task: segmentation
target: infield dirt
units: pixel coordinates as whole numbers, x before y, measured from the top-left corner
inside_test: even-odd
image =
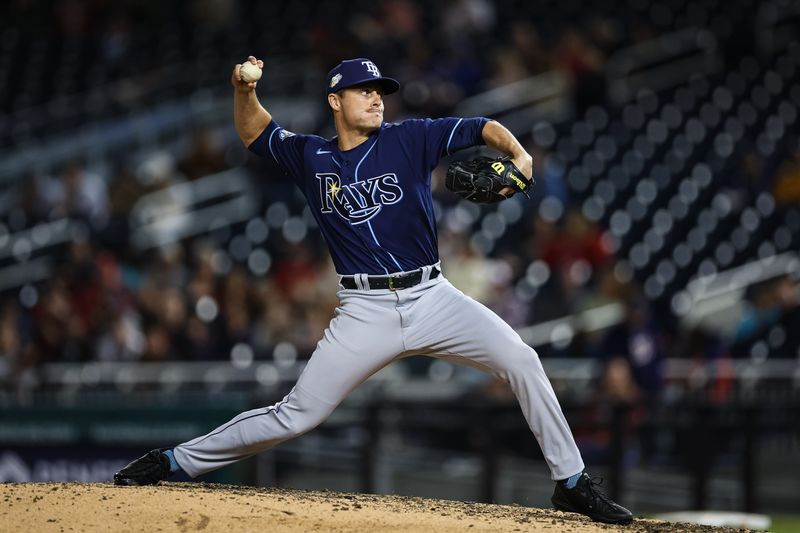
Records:
[[[613,526],[594,523],[579,515],[512,505],[494,505],[408,497],[291,490],[188,483],[166,483],[153,487],[118,487],[108,484],[0,484],[0,532],[170,532],[185,533],[198,531],[206,533],[269,532],[281,533],[318,532],[446,532],[588,532],[720,532],[747,531],[638,519],[628,526]]]

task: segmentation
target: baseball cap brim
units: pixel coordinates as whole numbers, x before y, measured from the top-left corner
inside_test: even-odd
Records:
[[[374,78],[376,77],[367,77],[362,79],[349,81],[345,84],[340,84],[333,88],[329,87],[328,89],[328,93],[332,93],[344,89],[372,83],[376,83],[380,85],[383,92],[386,95],[394,93],[398,91],[400,87],[400,85],[398,81],[392,78],[384,77]]]

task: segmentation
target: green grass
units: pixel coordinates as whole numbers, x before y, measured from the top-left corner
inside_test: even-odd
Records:
[[[772,524],[768,531],[775,533],[800,533],[800,516],[772,516]]]

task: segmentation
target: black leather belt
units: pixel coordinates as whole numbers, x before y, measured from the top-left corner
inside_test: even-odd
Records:
[[[387,276],[375,276],[371,275],[367,277],[369,285],[369,289],[387,289],[395,291],[412,287],[418,284],[422,281],[423,272],[421,268],[412,272]],[[354,276],[342,276],[340,283],[346,289],[358,289]],[[436,279],[441,273],[437,267],[433,267],[430,275],[430,279]]]

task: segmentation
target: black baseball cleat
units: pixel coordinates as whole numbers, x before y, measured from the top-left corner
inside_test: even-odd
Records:
[[[557,482],[551,501],[557,510],[584,514],[595,521],[613,524],[629,524],[633,519],[633,515],[629,510],[615,503],[597,487],[596,483],[584,472],[580,477],[575,487],[571,489],[566,488],[563,483]]]
[[[133,461],[114,475],[114,484],[131,486],[152,485],[156,484],[170,476],[170,462],[168,457],[163,452],[170,448],[153,449],[143,456]]]

